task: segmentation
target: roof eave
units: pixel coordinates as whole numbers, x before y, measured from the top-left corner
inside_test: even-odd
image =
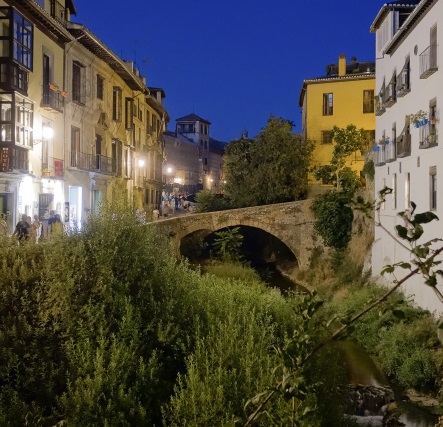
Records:
[[[89,30],[84,25],[68,22],[68,30],[76,39],[80,43],[87,49],[89,50],[96,56],[107,63],[128,85],[133,90],[137,90],[145,92],[147,88],[126,66],[123,60],[114,53]]]

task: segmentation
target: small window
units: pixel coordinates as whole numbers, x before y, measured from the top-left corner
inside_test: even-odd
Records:
[[[321,134],[321,144],[331,144],[333,143],[332,132],[333,131],[322,131]]]
[[[134,107],[133,100],[134,99],[126,97],[125,100],[125,128],[130,131],[133,127],[133,111]]]
[[[331,93],[327,93],[323,94],[323,115],[333,115],[333,94]]]
[[[119,122],[121,122],[122,118],[122,92],[121,88],[117,87],[113,87],[113,120]]]
[[[392,177],[392,209],[396,209],[397,205],[397,174],[394,173]]]
[[[96,97],[101,100],[105,99],[104,98],[104,79],[102,76],[98,75],[97,74],[96,87]]]
[[[364,90],[363,93],[363,113],[374,113],[374,90]]]
[[[436,210],[437,208],[437,173],[436,166],[432,166],[434,167],[430,167],[429,173],[430,177],[430,210]]]
[[[85,103],[85,70],[83,66],[77,61],[73,61],[72,70],[72,101],[83,104]]]

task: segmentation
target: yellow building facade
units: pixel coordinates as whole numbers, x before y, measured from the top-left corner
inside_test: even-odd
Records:
[[[315,142],[315,148],[313,154],[313,166],[320,166],[329,164],[332,156],[334,143],[331,137],[331,132],[334,126],[344,128],[352,123],[358,129],[362,128],[368,131],[368,141],[374,140],[375,128],[374,94],[375,88],[375,62],[359,62],[354,58],[347,64],[345,55],[340,55],[338,63],[328,65],[325,76],[304,80],[299,100],[299,105],[302,109],[302,134],[304,138],[309,139]],[[359,173],[362,169],[364,162],[363,156],[358,153],[349,159],[348,165]],[[318,184],[311,175],[309,178],[310,184]]]

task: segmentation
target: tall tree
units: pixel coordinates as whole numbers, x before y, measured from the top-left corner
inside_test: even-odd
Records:
[[[242,139],[231,141],[225,152],[226,192],[235,207],[262,205],[297,200],[304,198],[307,191],[307,174],[313,149],[313,143],[305,140],[298,134],[292,131],[293,123],[283,118],[271,116],[265,128],[253,139]]]

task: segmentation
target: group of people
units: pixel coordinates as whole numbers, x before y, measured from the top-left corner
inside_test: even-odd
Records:
[[[20,221],[16,225],[12,237],[16,237],[20,241],[24,241],[28,240],[36,242],[41,238],[45,238],[58,230],[60,233],[63,229],[63,225],[60,218],[60,215],[55,213],[55,211],[51,211],[49,219],[47,221],[47,228],[44,234],[42,232],[42,223],[40,220],[38,215],[34,215],[34,221],[30,216],[23,214]],[[8,236],[6,218],[4,214],[1,214],[0,221],[0,235],[5,237]]]
[[[187,195],[172,192],[170,193],[163,191],[162,194],[161,208],[161,212],[162,216],[166,217],[170,214],[174,214],[176,209],[177,210],[181,208],[186,208],[185,201]]]

